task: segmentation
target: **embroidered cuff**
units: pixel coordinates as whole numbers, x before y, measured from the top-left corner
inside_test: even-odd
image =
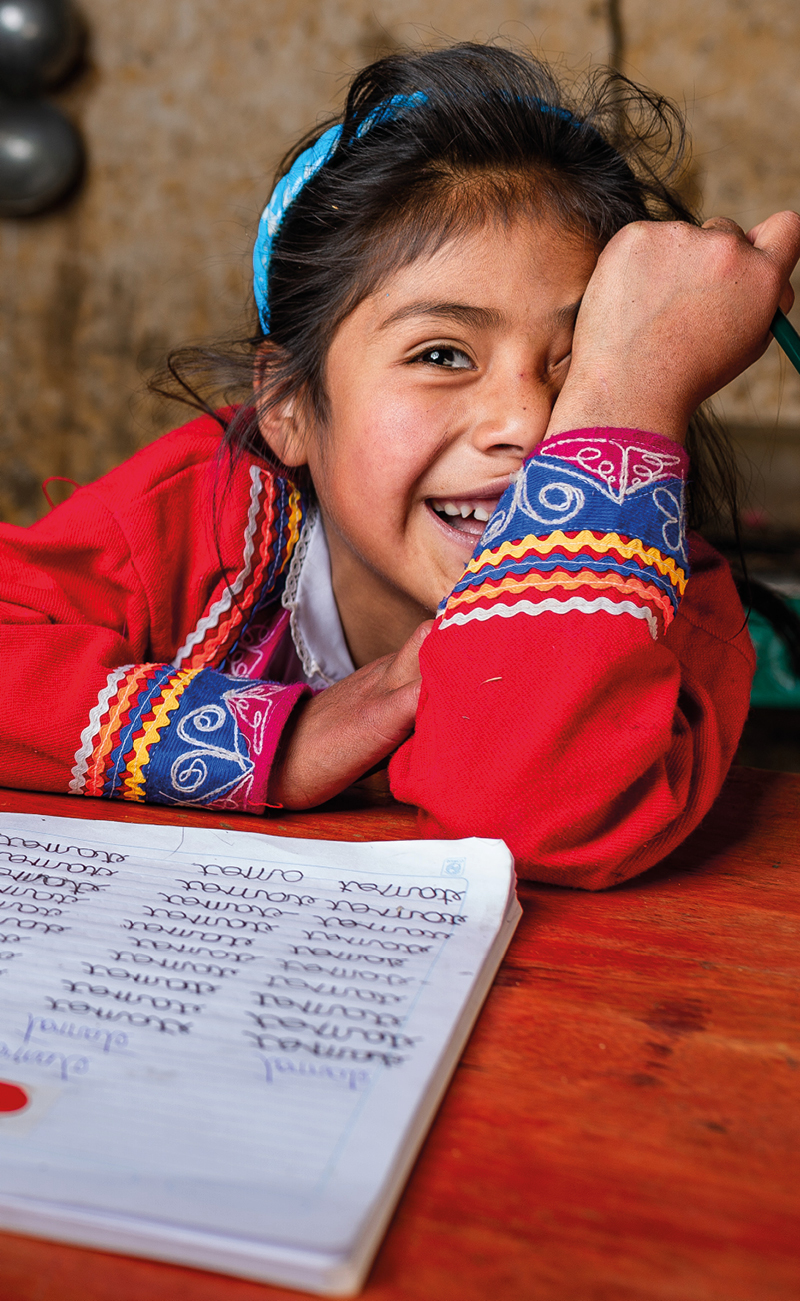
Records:
[[[185,804],[260,813],[266,805],[269,774],[281,733],[297,700],[309,690],[302,684],[284,686],[268,682],[237,679],[209,669],[176,670],[172,665],[144,664],[124,667],[110,674],[83,737],[70,788],[70,793],[167,804]]]
[[[688,576],[684,514],[684,482],[689,460],[682,448],[660,435],[617,429],[591,429],[562,434],[542,444],[522,468],[498,505],[463,576],[440,611],[440,627],[524,614],[604,611],[645,621],[654,640],[666,631],[678,607]]]

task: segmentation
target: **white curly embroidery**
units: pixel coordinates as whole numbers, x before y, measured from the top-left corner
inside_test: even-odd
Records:
[[[665,487],[659,487],[653,493],[653,501],[659,512],[665,516],[666,520],[662,528],[662,538],[666,547],[680,555],[684,562],[688,563],[685,547],[683,497],[682,490],[680,498]]]
[[[529,499],[526,473],[523,469],[515,477],[514,495],[507,509],[503,511],[498,510],[481,538],[481,547],[487,546],[505,527],[517,513],[521,513],[535,522],[550,528],[555,528],[572,520],[585,506],[585,495],[582,489],[571,483],[553,481],[542,486],[538,491],[537,504],[545,514],[534,508]]]
[[[212,734],[224,727],[231,717],[226,710],[217,704],[208,703],[199,707],[180,720],[177,730],[178,737],[194,748],[177,757],[170,768],[170,777],[173,791],[181,795],[190,795],[204,785],[209,776],[208,763],[214,759],[236,764],[243,776],[252,768],[252,761],[238,748],[226,749],[202,739],[202,734]],[[191,724],[200,735],[191,736],[187,730]],[[227,787],[230,782],[230,776],[226,776],[222,787]],[[234,736],[239,742],[238,729]],[[216,790],[205,794],[217,794]]]
[[[553,440],[547,443],[547,451],[540,454],[539,461],[547,460],[552,456],[558,460],[560,470],[568,460],[579,466],[598,481],[597,487],[617,503],[640,489],[663,479],[677,477],[680,473],[682,459],[679,454],[658,451],[603,438],[595,444],[571,438]],[[610,447],[616,453],[609,456]]]
[[[562,439],[547,444],[548,453],[541,453],[515,476],[513,497],[508,506],[496,511],[481,539],[481,548],[487,547],[511,526],[518,513],[550,528],[562,526],[578,516],[586,503],[585,487],[597,491],[618,506],[627,498],[652,488],[652,503],[666,519],[662,532],[664,546],[687,562],[683,518],[683,487],[678,488],[678,496],[659,481],[667,479],[673,483],[680,473],[682,461],[680,455],[601,440],[597,446],[573,439]],[[528,471],[535,467],[538,472],[556,470],[568,480],[553,480],[539,488],[536,508],[531,504],[528,493]],[[551,446],[554,453],[561,447],[561,454],[550,456]],[[608,454],[609,445],[617,455]]]
[[[260,682],[243,691],[238,688],[223,693],[223,703],[207,702],[192,710],[178,721],[175,735],[190,748],[175,758],[170,769],[171,792],[160,792],[162,798],[183,800],[204,788],[207,782],[215,783],[214,788],[202,790],[203,803],[240,790],[250,779],[254,770],[254,759],[261,755],[265,744],[267,723],[274,706],[274,699],[282,689],[276,684]],[[212,739],[232,721],[234,725],[232,741],[225,746]]]

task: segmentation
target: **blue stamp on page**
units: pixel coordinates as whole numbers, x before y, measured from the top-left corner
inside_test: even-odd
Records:
[[[444,860],[441,872],[442,875],[453,877],[462,875],[465,865],[465,859],[461,858],[459,859],[448,859]]]

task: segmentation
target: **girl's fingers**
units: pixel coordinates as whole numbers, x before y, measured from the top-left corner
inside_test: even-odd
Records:
[[[286,807],[309,808],[332,797],[390,754],[412,732],[420,690],[419,650],[432,626],[431,620],[421,624],[398,652],[365,667],[298,707],[271,788],[273,799]]]
[[[800,214],[787,210],[772,215],[746,232],[732,219],[725,217],[714,217],[703,223],[702,230],[715,230],[739,236],[768,257],[787,280],[800,256]]]
[[[795,293],[788,279],[800,258],[800,214],[788,210],[773,215],[757,225],[747,232],[746,237],[750,243],[775,261],[785,281],[779,302],[779,306],[784,313],[789,312],[794,304]]]
[[[753,246],[771,259],[784,279],[788,279],[800,256],[800,214],[788,210],[772,215],[754,227],[745,236]]]
[[[413,727],[420,690],[420,680],[405,683],[393,691],[364,700],[360,711],[352,716],[350,724],[352,754],[356,767],[363,761],[363,765],[357,775],[392,752],[409,734]]]
[[[421,623],[387,665],[386,672],[387,686],[399,686],[407,682],[420,682],[419,653],[422,646],[433,625],[432,619]]]
[[[713,218],[702,230],[684,223],[637,222],[623,228],[605,246],[586,290],[576,324],[570,370],[554,407],[546,437],[577,428],[603,426],[647,429],[682,442],[691,416],[698,406],[751,365],[767,349],[770,327],[778,303],[787,311],[794,298],[788,281],[800,255],[800,215],[789,211],[774,214],[747,234],[731,218]]]
[[[755,245],[758,237],[765,223],[761,222],[746,232],[745,237],[751,245]]]
[[[749,238],[738,224],[730,218],[722,217],[715,217],[704,222],[701,228],[705,230],[715,229],[738,235],[744,238]]]

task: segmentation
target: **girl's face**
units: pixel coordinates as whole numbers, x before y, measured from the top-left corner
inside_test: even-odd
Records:
[[[596,262],[597,250],[545,219],[521,219],[505,225],[497,221],[396,272],[346,318],[334,336],[324,373],[331,417],[324,431],[294,427],[291,441],[303,450],[293,456],[290,447],[274,448],[293,464],[307,462],[321,507],[330,548],[334,590],[348,641],[357,664],[398,648],[420,620],[429,617],[458,579],[512,475],[544,438],[551,411],[568,371],[573,330],[579,303]]]

